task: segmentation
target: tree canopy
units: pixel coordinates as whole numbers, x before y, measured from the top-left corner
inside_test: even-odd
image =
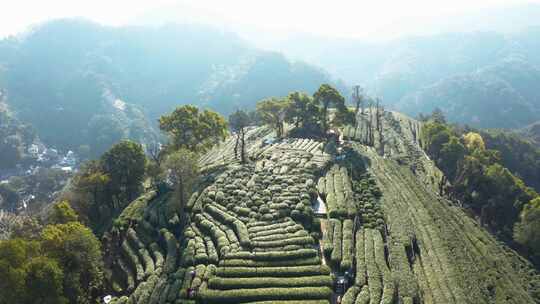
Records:
[[[243,164],[246,161],[245,156],[245,129],[253,122],[251,121],[252,117],[248,113],[242,110],[237,110],[229,116],[229,125],[232,131],[236,133],[236,138],[234,150],[235,158],[238,158],[238,149],[240,145],[240,157]]]
[[[322,129],[325,134],[328,129],[329,124],[328,117],[328,109],[333,106],[339,110],[337,111],[343,111],[345,107],[345,100],[343,96],[334,88],[328,84],[322,84],[314,95],[313,97],[316,104],[321,106],[321,112],[322,116],[321,120],[322,124]]]
[[[349,110],[345,104],[345,100],[336,89],[327,84],[323,84],[313,96],[308,95],[300,92],[292,92],[285,98],[272,98],[263,100],[257,103],[257,112],[263,123],[270,125],[276,132],[278,137],[283,137],[285,132],[285,122],[290,124],[294,127],[290,131],[289,135],[294,136],[325,136],[330,127],[339,127],[349,124],[355,124],[355,110]]]
[[[159,120],[159,126],[161,130],[168,133],[170,138],[170,145],[175,149],[186,149],[197,152],[203,152],[207,150],[213,145],[226,138],[227,132],[227,124],[224,118],[217,113],[209,110],[200,111],[196,106],[190,105],[186,105],[176,108],[171,114],[162,116]]]
[[[29,304],[37,303],[54,304],[81,303],[86,304],[95,303],[96,294],[102,289],[103,270],[100,243],[91,231],[76,220],[63,224],[55,224],[46,226],[41,232],[39,238],[33,240],[18,238],[0,241],[0,286],[1,290],[10,292],[0,292],[0,304],[16,303]]]
[[[285,117],[288,107],[288,102],[283,99],[273,98],[269,98],[258,102],[256,106],[257,112],[263,123],[270,125],[276,132],[277,137],[280,138],[284,136],[284,125]]]
[[[445,174],[451,184],[450,195],[458,199],[477,214],[483,224],[490,227],[507,239],[512,238],[513,227],[519,220],[523,221],[529,219],[524,214],[527,204],[538,195],[532,188],[527,187],[523,181],[502,164],[500,151],[486,148],[483,138],[479,133],[471,131],[465,131],[457,127],[453,127],[445,123],[439,115],[436,115],[423,124],[422,133],[422,142],[426,151]],[[527,235],[527,225],[535,225],[528,223],[523,223],[519,231],[514,233],[525,239],[524,235]]]
[[[102,155],[101,160],[103,170],[110,178],[108,186],[112,194],[120,197],[125,200],[130,201],[137,195],[140,189],[144,174],[146,158],[144,151],[141,145],[131,141],[125,140],[116,144],[109,150]]]

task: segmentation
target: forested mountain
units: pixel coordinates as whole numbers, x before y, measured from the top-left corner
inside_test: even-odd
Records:
[[[530,140],[534,143],[540,148],[540,121],[538,121],[526,127],[521,130],[521,134]]]
[[[7,103],[20,120],[32,125],[45,143],[62,148],[75,149],[82,145],[89,145],[95,157],[121,138],[130,138],[143,142],[151,141],[157,136],[152,127],[157,117],[179,104],[191,103],[228,113],[239,107],[249,107],[263,97],[285,94],[294,89],[313,91],[319,83],[329,81],[328,76],[319,69],[302,63],[293,63],[276,53],[258,51],[248,46],[239,38],[233,34],[206,27],[173,25],[160,27],[106,27],[82,20],[68,19],[45,23],[22,35],[0,40],[0,88],[5,89]]]
[[[297,35],[276,45],[266,45],[271,49],[278,49],[293,58],[299,58],[320,66],[351,84],[359,84],[372,94],[381,96],[385,104],[412,115],[420,113],[429,113],[436,107],[441,108],[451,121],[482,127],[496,128],[500,127],[511,128],[523,127],[537,120],[540,114],[540,96],[535,88],[540,84],[540,56],[537,51],[539,46],[540,27],[530,27],[520,31],[506,34],[488,31],[478,32],[455,32],[426,36],[409,37],[385,42],[367,42],[351,39],[322,38],[313,36]],[[484,115],[486,109],[490,109],[490,115]]]

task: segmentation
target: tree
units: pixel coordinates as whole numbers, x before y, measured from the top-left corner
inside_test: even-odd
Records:
[[[363,110],[364,98],[363,93],[362,95],[363,90],[360,86],[356,85],[353,88],[353,93],[352,97],[355,103],[355,110],[354,112],[356,117],[361,108],[363,115]]]
[[[64,278],[64,273],[56,261],[47,257],[42,256],[31,259],[25,268],[26,268],[25,288],[26,292],[25,296],[30,300],[26,303],[57,304],[68,303],[68,300],[64,296],[63,286]]]
[[[196,152],[203,152],[207,150],[213,145],[225,139],[227,132],[227,124],[224,118],[220,115],[212,111],[206,110],[201,113],[198,108],[192,105],[186,105],[176,108],[171,114],[162,116],[159,120],[159,126],[161,130],[168,133],[170,137],[172,145],[174,149],[187,149]]]
[[[125,201],[129,202],[134,199],[140,189],[145,171],[146,156],[141,145],[131,141],[125,140],[115,145],[108,151],[101,156],[101,161],[104,172],[111,178],[108,186],[112,194],[121,198],[120,201]]]
[[[171,153],[167,158],[165,162],[165,166],[169,174],[169,179],[175,187],[178,197],[179,206],[178,211],[182,214],[184,207],[193,191],[196,180],[199,174],[198,158],[196,153],[186,149],[181,149],[181,150]]]
[[[316,124],[320,118],[319,110],[314,101],[310,96],[304,93],[297,92],[293,92],[288,95],[289,106],[287,110],[286,117],[287,122],[292,123],[297,128],[306,128]]]
[[[325,134],[328,130],[329,121],[328,123],[328,111],[329,107],[333,106],[339,109],[343,109],[345,106],[345,101],[343,97],[336,89],[327,84],[322,84],[319,88],[317,92],[315,92],[314,97],[315,103],[322,106],[322,125],[323,131]]]
[[[339,106],[336,110],[336,111],[332,120],[332,126],[336,127],[340,127],[346,125],[352,125],[356,124],[356,120],[355,113],[351,110],[350,110],[343,104],[344,105],[339,105]]]
[[[440,108],[435,108],[432,113],[431,116],[431,120],[437,123],[442,124],[446,124],[446,120],[445,116],[443,112]]]
[[[450,180],[454,180],[459,164],[466,154],[466,149],[456,136],[451,136],[450,140],[442,145],[440,152],[440,156],[437,162],[438,165],[441,169],[447,176]]]
[[[160,166],[161,161],[158,162],[154,160],[149,159],[146,163],[146,170],[145,168],[146,175],[149,179],[152,187],[157,190],[159,190],[159,185],[163,180],[163,169],[161,165]]]
[[[440,152],[444,144],[448,142],[452,136],[451,131],[446,125],[437,122],[429,121],[423,125],[423,129],[422,130],[424,147],[427,151],[426,152],[430,155],[436,160],[438,160],[440,156]]]
[[[68,303],[63,296],[63,284],[64,272],[59,266],[56,260],[42,254],[39,242],[20,239],[12,239],[10,240],[0,241],[0,275],[2,279],[0,282],[0,290],[5,291],[0,293],[0,304],[17,303],[29,304],[36,303],[42,303],[46,304],[51,303]]]
[[[100,161],[93,160],[85,163],[81,168],[78,174],[73,178],[74,190],[73,196],[70,200],[71,204],[83,218],[86,221],[96,230],[103,220],[104,208],[108,208],[111,213],[114,209],[113,200],[108,190],[108,186],[111,180],[110,176],[105,172]]]
[[[78,220],[78,216],[67,201],[62,201],[57,203],[52,206],[52,210],[49,216],[49,222],[56,224],[64,224],[70,222],[75,222]]]
[[[514,239],[519,243],[527,248],[531,254],[535,255],[537,258],[540,257],[540,234],[537,232],[540,231],[540,197],[536,197],[527,204],[524,208],[520,215],[520,221],[516,225],[514,229]]]
[[[484,150],[486,149],[484,141],[482,137],[479,133],[473,132],[469,132],[463,136],[464,141],[467,148],[471,152],[477,149]]]
[[[0,304],[16,303],[20,303],[20,297],[23,296],[26,291],[25,286],[26,272],[24,267],[27,260],[39,254],[39,244],[36,242],[19,239],[12,239],[8,240],[0,241],[0,277],[2,278],[0,281],[0,290],[9,292],[0,292]]]
[[[8,184],[0,184],[0,206],[1,208],[6,210],[12,212],[16,211],[20,198],[18,193],[10,183],[6,183]]]
[[[103,264],[100,243],[91,230],[78,222],[70,222],[66,224],[47,225],[41,234],[43,252],[57,261],[64,271],[65,276],[63,284],[65,296],[69,299],[71,303],[92,303],[95,293],[101,289],[103,274]]]
[[[229,126],[231,127],[232,131],[236,133],[236,138],[234,150],[235,158],[238,158],[238,150],[239,144],[241,149],[240,156],[241,154],[241,162],[243,163],[246,161],[245,156],[245,131],[246,127],[250,124],[250,119],[249,114],[242,110],[238,110],[229,116]]]
[[[270,98],[258,102],[256,106],[257,112],[263,122],[271,126],[276,132],[277,138],[282,138],[284,135],[284,125],[285,117],[288,107],[288,103],[285,99]]]

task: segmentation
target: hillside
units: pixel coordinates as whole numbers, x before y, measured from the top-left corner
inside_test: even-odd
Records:
[[[44,23],[23,34],[0,41],[0,88],[6,92],[6,102],[22,122],[32,125],[45,144],[65,150],[70,149],[75,151],[81,146],[89,145],[95,158],[120,139],[128,138],[145,143],[156,141],[155,120],[178,104],[195,104],[202,107],[210,107],[226,114],[240,107],[253,107],[256,101],[265,97],[284,95],[295,88],[310,92],[315,90],[318,84],[331,81],[324,72],[307,64],[289,62],[280,54],[260,51],[249,46],[234,34],[208,27],[189,25],[167,25],[159,27],[109,27],[78,19],[65,19]]]
[[[454,203],[438,195],[442,175],[419,146],[421,123],[396,112],[385,112],[381,119],[381,131],[366,137],[365,127],[372,111],[359,115],[359,128],[346,128],[342,154],[337,157],[331,146],[313,139],[294,138],[268,143],[273,134],[265,127],[250,128],[246,136],[250,162],[242,165],[233,159],[234,139],[230,139],[210,151],[201,160],[204,176],[200,189],[191,198],[186,206],[179,206],[169,193],[148,192],[127,207],[104,238],[107,276],[114,303],[197,303],[232,303],[334,303],[336,295],[333,288],[335,280],[349,277],[350,286],[344,294],[343,303],[540,303],[540,277],[527,261],[495,239]],[[376,144],[372,146],[363,145],[368,140]]]
[[[529,139],[534,143],[536,144],[536,146],[540,148],[540,122],[536,122],[522,129],[521,132],[525,137]]]
[[[266,45],[267,49],[276,49],[293,58],[303,60],[321,67],[350,84],[360,84],[369,94],[381,96],[385,104],[391,105],[397,110],[412,116],[422,113],[430,113],[436,107],[443,109],[452,122],[478,127],[501,128],[520,128],[534,122],[539,114],[539,95],[533,88],[537,87],[540,80],[540,59],[537,52],[539,32],[537,25],[530,27],[518,27],[517,23],[531,21],[535,19],[517,18],[527,10],[532,16],[540,11],[538,4],[526,9],[489,16],[498,19],[514,20],[514,31],[503,33],[495,29],[483,28],[476,32],[473,27],[459,30],[455,29],[436,34],[407,37],[388,41],[370,42],[354,39],[342,39],[302,35],[294,35],[278,43]],[[489,118],[482,114],[487,107],[496,112]],[[497,27],[482,18],[481,26]]]

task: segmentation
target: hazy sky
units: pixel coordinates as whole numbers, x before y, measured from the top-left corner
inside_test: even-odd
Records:
[[[23,31],[31,25],[53,18],[81,16],[102,23],[112,25],[121,25],[137,21],[143,21],[162,16],[168,20],[189,21],[197,21],[205,23],[227,24],[234,28],[245,27],[284,32],[296,31],[326,35],[337,35],[347,37],[368,37],[376,33],[396,36],[411,29],[404,28],[403,24],[410,28],[421,27],[425,19],[443,18],[450,15],[470,12],[492,7],[497,7],[536,2],[540,0],[449,0],[445,1],[431,0],[354,0],[350,1],[342,0],[275,0],[269,1],[247,0],[94,0],[49,0],[45,1],[29,0],[5,0],[0,11],[0,37]]]

